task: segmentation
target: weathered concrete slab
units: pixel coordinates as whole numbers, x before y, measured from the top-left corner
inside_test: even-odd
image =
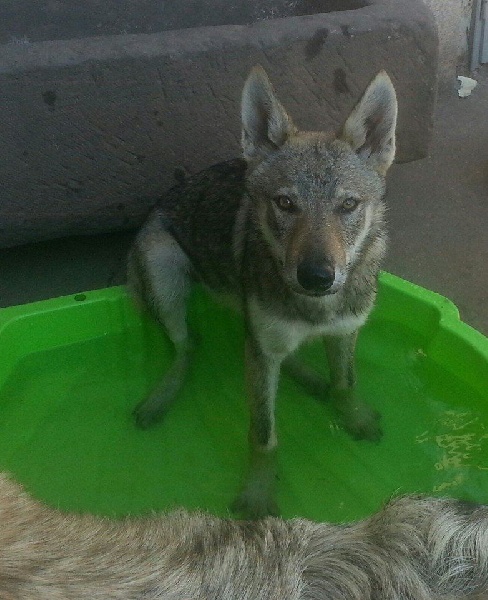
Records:
[[[269,73],[282,100],[299,127],[306,129],[338,127],[375,73],[384,67],[393,78],[399,97],[398,160],[409,161],[426,155],[431,134],[437,70],[437,39],[431,15],[420,0],[376,0],[355,10],[308,15],[299,13],[333,6],[332,0],[281,1],[282,12],[287,5],[295,16],[257,21],[249,12],[241,22],[254,21],[251,25],[225,24],[146,33],[94,36],[97,30],[85,23],[76,38],[33,41],[21,29],[9,34],[6,20],[0,33],[6,43],[0,46],[0,245],[5,246],[77,233],[91,233],[132,227],[139,224],[156,198],[173,183],[174,168],[183,167],[192,173],[214,162],[235,156],[239,151],[239,103],[242,84],[250,66],[260,62]],[[175,24],[181,26],[184,13],[173,14]],[[349,0],[351,7],[365,3]]]

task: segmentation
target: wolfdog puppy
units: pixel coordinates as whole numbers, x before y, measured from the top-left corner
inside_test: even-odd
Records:
[[[271,517],[258,521],[238,521],[182,512],[146,518],[128,518],[117,521],[86,515],[66,514],[36,502],[4,475],[0,475],[0,600],[461,600],[488,599],[488,508],[447,500],[413,497],[398,498],[369,519],[346,525],[317,523],[302,519],[286,521]]]
[[[242,145],[244,158],[216,165],[176,185],[159,202],[138,235],[129,257],[128,284],[165,328],[175,348],[174,363],[154,391],[135,409],[137,423],[146,428],[163,416],[179,392],[190,362],[191,345],[187,329],[185,304],[192,278],[201,281],[216,294],[232,298],[244,315],[246,336],[245,347],[246,376],[250,414],[250,475],[235,507],[248,516],[257,517],[276,513],[273,490],[276,444],[274,405],[281,363],[307,388],[330,400],[345,428],[356,438],[379,439],[378,413],[356,397],[354,358],[357,334],[372,309],[376,292],[376,279],[385,247],[384,203],[385,175],[395,155],[396,95],[388,75],[383,71],[374,78],[338,135],[319,132],[299,132],[278,100],[263,68],[253,68],[242,92]],[[330,386],[296,362],[291,355],[302,342],[313,337],[323,337],[330,370]]]

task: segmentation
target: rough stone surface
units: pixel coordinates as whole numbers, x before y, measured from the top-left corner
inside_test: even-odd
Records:
[[[157,33],[162,31],[207,26],[234,25],[249,25],[260,20],[355,9],[368,5],[368,0],[163,0],[63,0],[4,0],[0,5],[0,43],[23,43],[104,35]]]
[[[298,16],[254,21],[251,25],[235,24],[204,26],[160,32],[98,36],[87,26],[78,32],[85,37],[32,42],[20,29],[12,40],[0,47],[0,85],[1,93],[0,148],[2,158],[0,166],[0,245],[6,246],[54,237],[129,228],[139,224],[157,197],[174,182],[175,167],[192,172],[239,154],[239,102],[243,82],[250,67],[259,62],[268,72],[281,99],[301,129],[337,128],[350,111],[371,78],[381,69],[386,69],[394,81],[399,98],[398,161],[409,161],[426,155],[431,134],[437,70],[437,37],[430,12],[420,0],[374,0],[357,10],[303,15],[305,3],[311,11],[327,5],[327,0],[302,0],[301,14],[296,7],[301,2],[285,2]],[[351,0],[350,6],[366,3]]]
[[[468,47],[469,39],[474,32],[469,32],[472,26],[473,0],[424,0],[425,4],[430,8],[434,15],[439,34],[439,78],[442,88],[454,90],[457,88],[456,74],[469,74],[470,52]]]

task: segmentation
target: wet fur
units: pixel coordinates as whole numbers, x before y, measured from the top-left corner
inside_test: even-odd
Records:
[[[369,519],[344,526],[298,519],[288,521],[272,518],[254,522],[221,519],[202,513],[191,514],[184,511],[145,518],[128,518],[117,521],[88,515],[66,514],[35,501],[5,475],[0,475],[0,599],[5,600],[390,600],[486,600],[488,596],[488,508],[455,501],[415,497],[398,498]]]

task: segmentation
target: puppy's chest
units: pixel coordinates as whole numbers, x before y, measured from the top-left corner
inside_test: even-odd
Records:
[[[256,299],[251,299],[249,305],[249,313],[250,325],[254,335],[265,353],[276,354],[286,356],[295,350],[303,343],[308,340],[325,335],[331,335],[338,336],[352,333],[362,326],[367,319],[368,313],[356,315],[347,313],[339,314],[333,310],[328,311],[328,315],[322,322],[314,323],[299,319],[287,319],[262,307]]]

